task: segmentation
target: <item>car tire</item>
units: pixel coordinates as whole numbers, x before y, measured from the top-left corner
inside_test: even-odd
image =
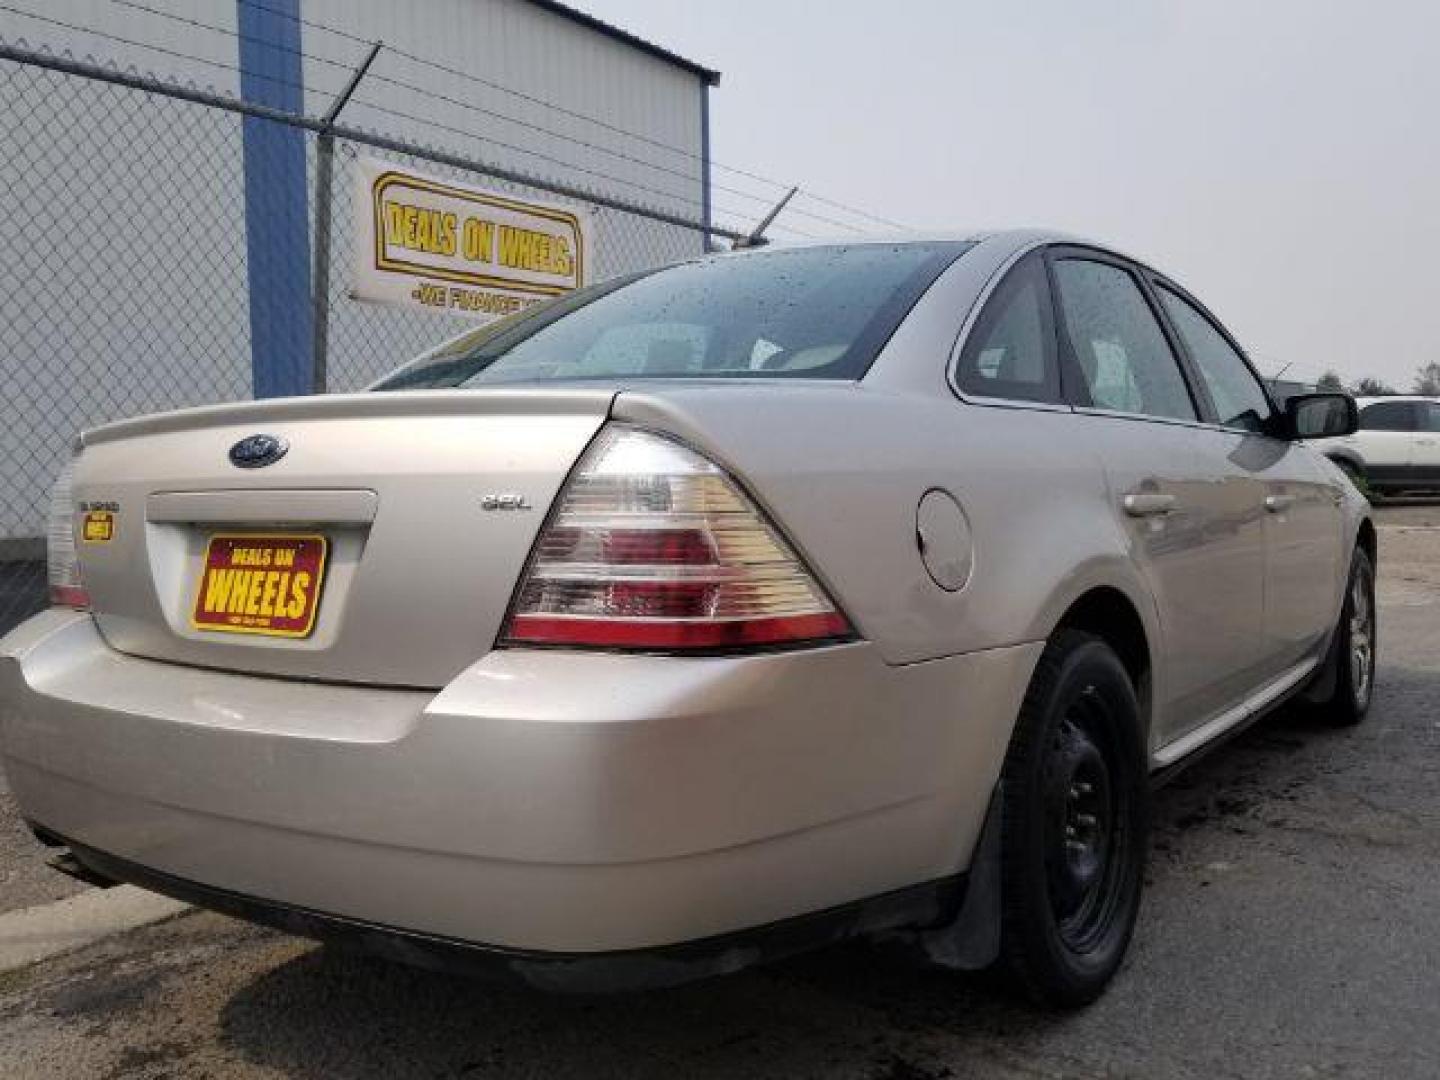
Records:
[[[1027,691],[1004,766],[1001,854],[1001,967],[1033,1001],[1050,1008],[1076,1008],[1097,999],[1123,961],[1138,915],[1148,835],[1149,786],[1141,716],[1135,688],[1115,652],[1099,637],[1063,628],[1047,643]]]
[[[1342,726],[1357,725],[1368,712],[1373,695],[1376,660],[1377,623],[1374,590],[1375,586],[1374,568],[1368,554],[1358,545],[1353,554],[1339,621],[1334,631],[1326,664],[1333,665],[1330,695],[1314,705],[1327,721]]]

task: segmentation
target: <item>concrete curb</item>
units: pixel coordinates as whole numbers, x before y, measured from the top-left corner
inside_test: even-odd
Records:
[[[0,974],[89,945],[109,936],[175,916],[189,909],[189,905],[125,884],[109,889],[94,889],[57,902],[0,914]]]

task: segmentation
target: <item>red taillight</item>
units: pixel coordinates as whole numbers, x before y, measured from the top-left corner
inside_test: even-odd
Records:
[[[582,645],[617,648],[668,649],[726,649],[841,637],[850,632],[843,615],[825,614],[720,622],[594,620],[526,615],[518,615],[512,620],[510,641],[535,644]]]
[[[54,605],[77,608],[89,608],[90,599],[82,581],[75,543],[75,506],[73,496],[73,480],[74,466],[73,461],[63,469],[52,488],[47,527],[47,566],[50,602]]]
[[[724,471],[691,450],[662,436],[616,425],[603,432],[568,483],[553,518],[537,543],[504,636],[509,643],[676,650],[710,650],[786,644],[845,637],[852,632],[847,621],[784,540]]]
[[[88,592],[85,588],[77,586],[51,585],[49,591],[49,598],[52,605],[82,609],[88,608],[91,604]]]

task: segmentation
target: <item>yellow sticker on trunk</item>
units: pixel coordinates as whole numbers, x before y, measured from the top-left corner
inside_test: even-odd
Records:
[[[112,511],[92,510],[83,515],[81,533],[83,542],[87,544],[102,544],[111,542],[114,538],[116,529],[116,516]]]

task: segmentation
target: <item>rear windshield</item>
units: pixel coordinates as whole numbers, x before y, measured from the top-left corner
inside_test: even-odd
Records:
[[[924,290],[970,244],[954,242],[831,246],[757,252],[735,257],[710,257],[590,287],[465,335],[396,371],[373,388],[379,390],[481,386],[502,383],[592,379],[761,377],[770,378],[859,379]]]

